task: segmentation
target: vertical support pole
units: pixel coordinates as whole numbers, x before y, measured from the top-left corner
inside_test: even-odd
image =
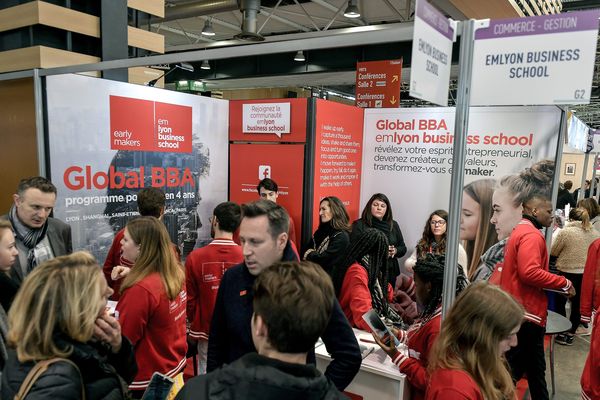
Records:
[[[34,108],[35,116],[36,136],[37,145],[38,165],[39,175],[44,177],[51,178],[47,175],[46,152],[46,141],[44,125],[43,103],[43,97],[42,78],[39,74],[39,69],[33,69]]]
[[[101,19],[100,17],[101,31],[102,61],[105,61],[128,58],[128,17],[127,0],[101,0]],[[126,68],[107,70],[103,71],[103,78],[124,82],[128,82],[128,69]]]
[[[561,116],[558,141],[555,158],[555,171],[552,186],[552,193],[551,200],[554,207],[556,207],[557,198],[560,181],[560,172],[562,157],[564,142],[567,130],[567,108],[561,108]],[[550,253],[552,234],[552,229],[545,229],[545,236],[548,253]]]
[[[457,266],[459,240],[460,218],[464,177],[464,169],[466,153],[466,139],[468,128],[470,100],[470,90],[472,75],[473,54],[476,19],[458,23],[462,33],[461,37],[459,61],[460,71],[458,81],[455,124],[454,129],[453,158],[449,212],[449,220],[447,226],[447,240],[442,304],[442,319],[446,316],[454,300],[457,275]]]
[[[589,161],[589,153],[586,152],[585,154],[583,166],[582,176],[580,184],[580,189],[578,192],[578,197],[576,200],[576,202],[586,197],[585,194],[585,184],[587,173],[587,168]]]

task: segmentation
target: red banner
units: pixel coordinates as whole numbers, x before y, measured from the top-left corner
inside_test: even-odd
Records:
[[[302,199],[303,193],[303,182],[304,144],[281,145],[263,144],[230,144],[230,200],[240,204],[260,199],[256,187],[259,181],[264,178],[270,178],[277,182],[279,189],[279,196],[277,202],[285,208],[293,219],[295,224],[297,241],[301,238]],[[295,244],[300,247],[300,243]]]
[[[191,153],[192,149],[192,107],[111,95],[109,99],[110,105],[110,150],[124,150]]]
[[[402,60],[393,60],[362,62],[357,62],[356,77],[356,106],[363,108],[395,108],[400,106],[400,96]]]
[[[313,213],[313,232],[319,225],[319,201],[326,196],[336,196],[343,202],[352,220],[357,219],[359,215],[360,187],[360,177],[362,165],[363,123],[363,110],[356,107],[323,100],[317,100],[316,115],[314,180]]]

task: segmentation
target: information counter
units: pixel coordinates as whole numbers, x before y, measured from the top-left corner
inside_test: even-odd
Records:
[[[374,341],[370,333],[354,329],[355,334],[363,355],[363,359],[360,370],[350,385],[346,388],[345,393],[349,395],[352,399],[379,400],[409,400],[409,385],[404,374],[400,373],[398,367],[394,365],[386,354]],[[331,358],[321,340],[316,343],[315,351],[317,367],[320,371],[324,372],[329,363]]]

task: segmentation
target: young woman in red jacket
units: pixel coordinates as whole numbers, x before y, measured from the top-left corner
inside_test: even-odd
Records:
[[[509,400],[515,398],[515,389],[504,354],[517,344],[517,335],[524,316],[524,309],[508,294],[499,288],[484,282],[478,282],[469,286],[456,300],[443,323],[441,332],[433,348],[429,363],[430,379],[426,394],[426,400]]]
[[[122,293],[117,309],[123,333],[134,345],[138,372],[130,388],[136,397],[141,397],[155,371],[177,379],[185,366],[187,346],[186,337],[186,297],[184,272],[171,248],[171,243],[164,224],[154,217],[141,217],[131,221],[127,224],[122,242],[123,256],[130,260],[134,260],[134,266],[125,277],[121,286]]]
[[[393,340],[388,347],[374,334],[374,338],[379,345],[391,358],[402,373],[406,374],[408,380],[411,385],[411,399],[416,400],[424,399],[429,377],[427,371],[429,353],[440,331],[441,319],[441,307],[445,256],[428,253],[424,257],[418,258],[413,270],[417,301],[423,308],[421,316],[407,331],[394,329],[393,332],[401,342],[407,344],[409,355],[403,354],[396,349]],[[462,266],[457,265],[457,277],[456,294],[458,295],[468,284]]]
[[[346,260],[333,268],[332,279],[340,305],[351,326],[367,331],[371,330],[361,316],[373,308],[381,318],[385,319],[391,324],[402,324],[402,319],[390,305],[393,295],[393,290],[388,281],[387,259],[388,253],[388,241],[386,235],[379,230],[372,228],[367,228],[351,242]]]

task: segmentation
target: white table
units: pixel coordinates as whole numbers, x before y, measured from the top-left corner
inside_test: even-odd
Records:
[[[367,340],[373,343],[373,339],[370,333],[354,329],[355,334],[363,352],[363,361],[360,370],[352,382],[344,391],[348,394],[353,395],[352,399],[379,400],[409,400],[410,396],[410,391],[408,382],[405,375],[399,372],[399,368],[392,363],[390,357],[381,350],[377,344],[370,343],[364,341]],[[315,351],[317,367],[320,371],[324,372],[331,360],[331,358],[320,340],[315,347]]]

